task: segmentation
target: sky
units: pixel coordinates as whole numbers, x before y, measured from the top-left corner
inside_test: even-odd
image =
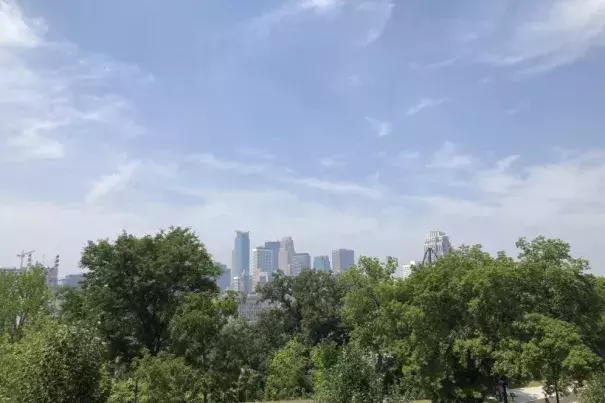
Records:
[[[297,251],[318,255],[339,248],[353,248],[357,255],[398,257],[402,262],[422,259],[423,238],[431,230],[445,230],[454,245],[481,244],[489,253],[503,250],[516,255],[514,243],[519,237],[547,236],[568,240],[575,255],[590,259],[592,272],[605,276],[605,0],[282,0],[194,0],[162,1],[0,0],[0,265],[19,266],[18,252],[35,249],[34,259],[49,261],[61,255],[60,275],[79,272],[79,256],[87,241],[116,236],[123,230],[141,235],[174,225],[192,227],[216,260],[230,264],[236,230],[251,231],[251,246],[292,235]]]

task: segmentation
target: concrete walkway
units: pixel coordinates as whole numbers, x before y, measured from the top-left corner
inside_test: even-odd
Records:
[[[539,403],[544,402],[544,396],[541,385],[536,387],[530,387],[513,389],[507,392],[514,393],[516,397],[515,398],[515,403],[528,403],[532,402]],[[560,397],[560,403],[576,403],[577,397],[572,395],[573,396]],[[550,395],[549,399],[551,403],[555,403],[556,399],[554,395]],[[508,402],[512,403],[511,398]]]

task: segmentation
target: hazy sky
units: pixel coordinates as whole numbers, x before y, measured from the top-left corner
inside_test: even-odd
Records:
[[[590,259],[595,273],[605,274],[605,0],[304,0],[280,1],[258,0],[128,0],[0,0],[0,265],[18,265],[17,252],[35,248],[35,258],[62,256],[61,274],[77,272],[79,254],[88,239],[112,237],[124,229],[141,235],[173,224],[193,227],[216,259],[229,264],[236,230],[251,231],[252,245],[291,235],[298,251],[324,255],[337,248],[353,248],[359,254],[420,260],[424,235],[433,228],[447,232],[454,243],[483,244],[488,251],[513,251],[516,238],[541,234],[568,240],[576,254]]]

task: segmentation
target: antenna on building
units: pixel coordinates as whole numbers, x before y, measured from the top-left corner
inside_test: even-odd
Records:
[[[24,269],[23,268],[23,263],[24,259],[27,255],[28,259],[27,260],[27,266],[30,267],[31,267],[32,263],[32,255],[35,251],[36,250],[32,250],[28,252],[25,252],[23,251],[19,254],[17,254],[17,258],[18,256],[21,260],[20,261],[20,270]]]

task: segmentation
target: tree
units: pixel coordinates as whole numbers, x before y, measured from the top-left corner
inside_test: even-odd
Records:
[[[340,311],[340,303],[343,293],[343,289],[335,278],[330,272],[311,270],[303,270],[299,276],[287,276],[280,272],[274,275],[270,282],[258,289],[264,300],[268,300],[278,304],[286,322],[286,328],[293,332],[292,336],[297,333],[301,334],[301,341],[308,345],[314,345],[325,340],[336,340],[345,341],[347,333],[341,322]]]
[[[593,375],[588,381],[584,389],[581,393],[580,403],[605,403],[605,374],[602,372],[598,372]]]
[[[538,314],[528,314],[523,321],[513,324],[516,332],[514,339],[504,340],[501,352],[497,356],[498,361],[496,368],[502,373],[515,374],[518,379],[545,379],[545,390],[554,392],[558,403],[560,394],[565,395],[574,382],[586,379],[599,359],[583,342],[579,330],[573,325],[557,319]]]
[[[277,352],[271,361],[267,381],[267,386],[268,394],[270,398],[279,400],[304,396],[312,391],[311,381],[309,377],[309,361],[308,352],[303,344],[296,338],[288,343],[285,347]]]
[[[203,397],[204,388],[199,371],[188,365],[182,357],[176,357],[162,351],[158,356],[153,356],[146,354],[141,358],[134,361],[134,372],[132,377],[122,380],[116,381],[107,403],[129,403],[133,402],[148,403],[208,403]]]
[[[23,338],[13,343],[5,343],[0,352],[0,403],[65,403],[80,402],[99,403],[104,401],[105,391],[103,385],[103,366],[102,362],[103,348],[101,341],[94,332],[86,328],[60,324],[53,319],[47,318],[34,326],[28,326],[23,333]]]
[[[7,333],[13,342],[17,340],[22,336],[22,330],[27,323],[39,315],[44,315],[50,313],[52,295],[46,283],[46,278],[45,269],[41,266],[35,266],[22,273],[10,271],[0,271],[0,334]]]
[[[179,307],[170,324],[171,344],[171,350],[177,355],[185,358],[188,363],[201,372],[200,380],[204,383],[204,400],[206,401],[209,395],[225,389],[224,384],[221,390],[221,380],[224,376],[225,365],[216,359],[221,356],[218,350],[221,346],[221,334],[228,321],[237,315],[237,303],[234,293],[219,298],[215,294],[201,293],[192,293],[186,297],[185,302]]]
[[[345,346],[343,351],[336,364],[327,369],[325,375],[325,381],[320,384],[316,394],[316,401],[320,403],[383,403],[385,396],[383,392],[381,375],[375,372],[375,363],[372,355],[364,351],[356,343],[352,343]]]
[[[113,243],[106,239],[88,243],[81,258],[81,266],[89,271],[83,286],[88,302],[99,310],[100,330],[109,343],[109,359],[117,358],[128,363],[144,348],[152,355],[156,355],[167,345],[170,321],[187,294],[193,292],[218,292],[214,278],[220,273],[205,248],[194,233],[188,229],[170,227],[169,231],[161,231],[154,236],[149,235],[139,238],[124,232]]]

